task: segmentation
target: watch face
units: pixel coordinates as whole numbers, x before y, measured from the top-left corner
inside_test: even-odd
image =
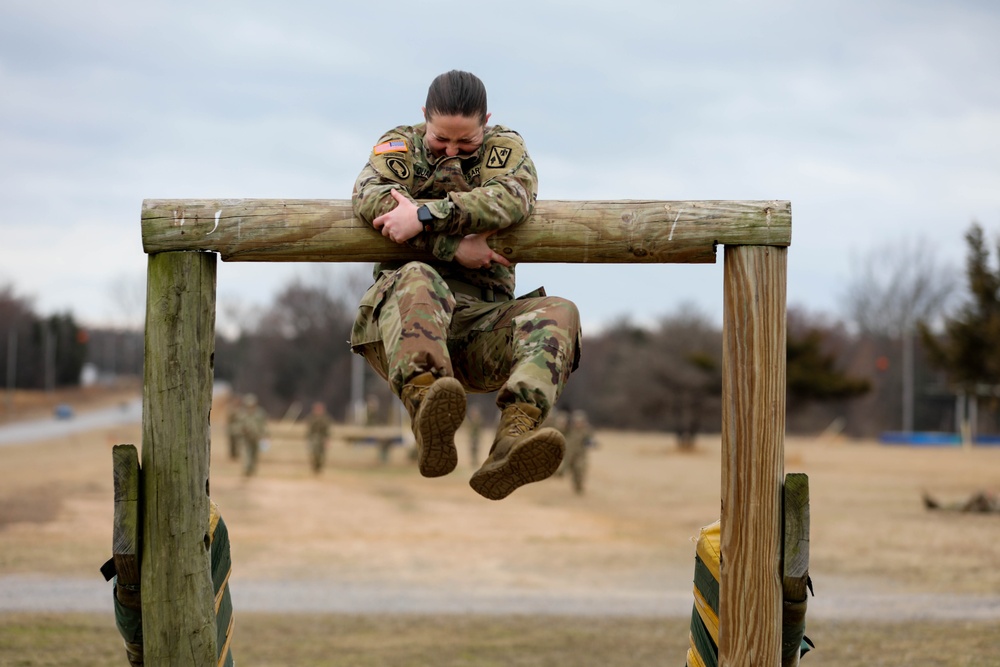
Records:
[[[426,205],[422,205],[424,206],[419,207],[417,213],[418,219],[421,223],[425,223],[433,221],[433,217]]]

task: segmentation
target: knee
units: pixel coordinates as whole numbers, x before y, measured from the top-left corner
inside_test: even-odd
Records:
[[[426,263],[418,261],[412,261],[405,264],[397,270],[397,279],[409,282],[414,281],[433,283],[438,282],[442,282],[443,280],[436,270]]]
[[[565,330],[575,338],[580,328],[580,318],[578,308],[574,302],[562,297],[553,297],[543,297],[545,315],[546,319],[550,319],[554,320],[556,325]]]

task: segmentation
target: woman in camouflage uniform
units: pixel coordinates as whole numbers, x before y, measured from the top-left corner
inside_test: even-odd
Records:
[[[428,261],[379,263],[375,268],[375,282],[363,297],[352,333],[352,346],[390,385],[409,412],[417,445],[420,472],[429,478],[450,473],[458,461],[453,437],[465,417],[466,392],[496,392],[502,418],[491,452],[469,483],[479,494],[491,499],[502,499],[521,485],[547,478],[558,468],[565,448],[563,436],[552,428],[539,428],[579,360],[579,316],[575,305],[566,299],[545,296],[543,290],[515,299],[514,266],[487,244],[490,235],[528,219],[537,197],[537,174],[520,135],[500,125],[490,126],[483,82],[468,72],[450,71],[435,78],[428,91],[422,124],[394,128],[382,136],[354,185],[354,213],[392,241],[428,252]]]

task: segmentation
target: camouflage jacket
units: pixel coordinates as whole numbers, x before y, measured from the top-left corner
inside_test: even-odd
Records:
[[[468,269],[453,261],[459,242],[465,235],[503,229],[528,219],[537,198],[537,172],[519,134],[500,125],[487,127],[482,146],[472,155],[435,158],[424,143],[426,127],[424,123],[413,126],[401,126],[383,134],[357,180],[351,197],[356,215],[370,224],[377,217],[395,208],[396,203],[390,194],[391,189],[401,190],[416,202],[425,202],[436,220],[408,242],[411,246],[431,253],[436,261],[427,262],[443,277],[514,296],[514,270],[495,263],[489,269]],[[375,277],[382,271],[399,268],[401,261],[375,265]]]
[[[323,440],[329,437],[331,421],[327,413],[317,415],[313,414],[309,416],[307,424],[307,437],[311,439]]]

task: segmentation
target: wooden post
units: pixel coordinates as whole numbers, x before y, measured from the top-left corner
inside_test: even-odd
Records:
[[[131,444],[121,444],[113,447],[114,514],[112,554],[118,578],[118,583],[133,586],[140,586],[140,568],[141,546],[140,528],[141,514],[140,491],[140,469],[137,449]]]
[[[786,248],[762,246],[726,246],[724,268],[724,314],[721,551],[719,667],[777,667],[781,661],[782,575],[781,571],[783,455],[786,391]]]
[[[216,635],[209,547],[209,418],[213,373],[215,314],[216,255],[202,252],[172,252],[150,255],[148,260],[143,419],[142,470],[144,508],[141,583],[145,664],[149,667],[176,665],[208,666],[216,664]]]
[[[783,630],[782,667],[797,667],[800,663],[800,646],[804,634],[809,586],[810,520],[808,475],[802,473],[791,473],[785,476],[783,512],[783,609],[782,622]]]

